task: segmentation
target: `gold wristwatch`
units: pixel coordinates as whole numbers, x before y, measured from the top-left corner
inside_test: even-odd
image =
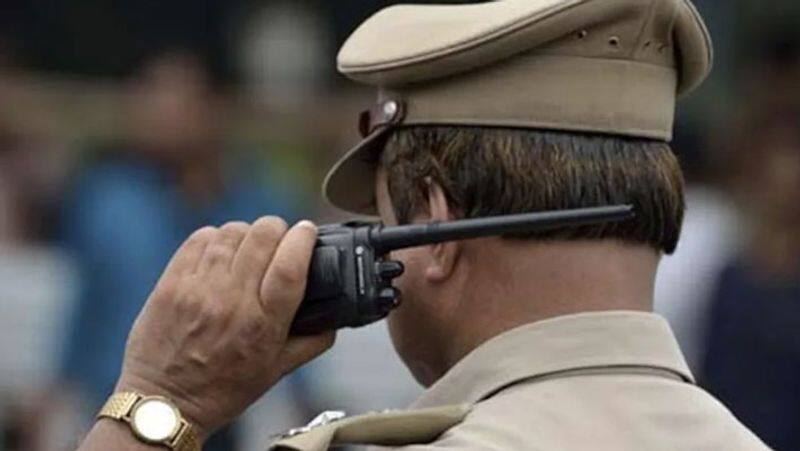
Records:
[[[176,406],[169,399],[159,396],[147,396],[133,392],[120,392],[112,395],[98,414],[97,419],[108,418],[127,423],[131,428],[134,435],[141,441],[148,444],[165,446],[174,451],[201,451],[201,446],[196,433],[192,425],[184,419]]]

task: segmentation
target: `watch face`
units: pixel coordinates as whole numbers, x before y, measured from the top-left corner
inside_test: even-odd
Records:
[[[178,430],[180,423],[178,410],[170,403],[166,399],[158,397],[147,397],[137,404],[131,414],[131,423],[135,432],[144,440],[152,442],[161,442],[172,438]]]

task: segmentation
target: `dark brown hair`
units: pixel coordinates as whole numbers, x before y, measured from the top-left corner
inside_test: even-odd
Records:
[[[427,179],[441,184],[452,208],[469,218],[496,215],[620,204],[633,204],[636,210],[636,218],[619,223],[558,229],[529,235],[524,238],[577,240],[582,239],[617,239],[627,242],[648,245],[667,254],[674,252],[680,233],[684,210],[683,179],[677,159],[667,144],[660,141],[606,135],[515,129],[478,127],[416,126],[396,130],[388,139],[380,162],[388,171],[389,192],[399,221],[405,223],[427,206]]]

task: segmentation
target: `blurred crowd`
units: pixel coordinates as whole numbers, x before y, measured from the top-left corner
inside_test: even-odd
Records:
[[[268,1],[140,2],[119,2],[118,10],[94,0],[11,3],[0,8],[0,451],[72,450],[115,382],[128,329],[174,249],[196,227],[275,214],[292,221],[309,218],[325,223],[343,218],[321,203],[317,188],[327,165],[356,138],[356,113],[370,101],[370,94],[350,87],[333,73],[336,46],[362,18],[392,1]],[[674,146],[686,170],[688,210],[678,252],[664,261],[657,283],[656,309],[670,320],[700,383],[721,398],[740,419],[777,450],[800,450],[800,183],[800,5],[792,0],[774,1],[768,10],[755,0],[696,1],[717,43],[716,71],[696,97],[680,106]],[[356,412],[406,405],[420,390],[392,354],[381,323],[359,331],[342,331],[334,350],[282,383],[235,424],[216,435],[207,450],[259,450],[270,435],[306,422],[320,410],[338,409]]]

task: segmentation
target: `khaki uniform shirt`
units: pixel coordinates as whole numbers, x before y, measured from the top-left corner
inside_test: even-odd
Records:
[[[399,446],[408,451],[469,450],[760,450],[769,449],[719,402],[696,385],[667,322],[656,314],[620,311],[569,315],[522,326],[493,338],[476,349],[458,363],[405,412],[373,414],[335,422],[278,442],[274,449],[321,450],[340,443],[360,443]]]

